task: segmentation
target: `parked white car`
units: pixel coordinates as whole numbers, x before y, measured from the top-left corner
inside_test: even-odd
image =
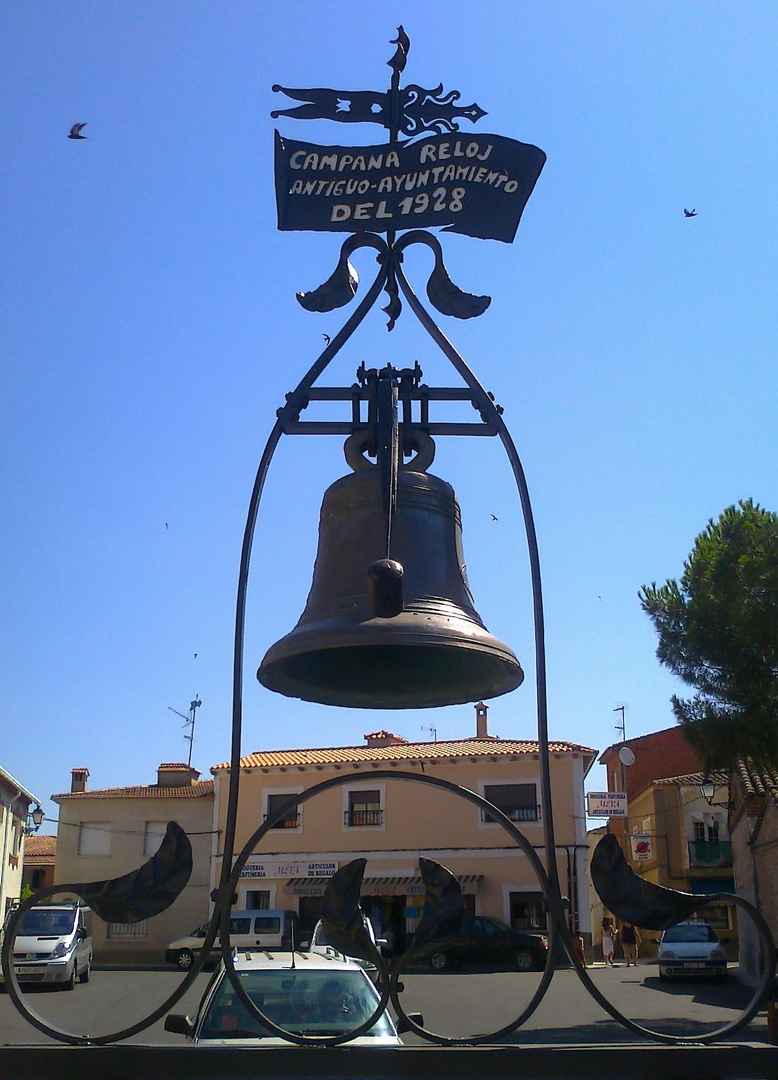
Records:
[[[375,1012],[380,999],[378,992],[362,967],[352,961],[309,952],[262,952],[237,954],[235,969],[248,995],[273,1023],[293,1033],[312,1037],[331,1038],[356,1030]],[[265,1048],[297,1045],[277,1036],[247,1012],[220,963],[206,990],[194,1019],[178,1014],[170,1014],[165,1021],[165,1030],[187,1036],[193,1042],[202,1045],[242,1045]],[[398,1030],[388,1012],[384,1011],[374,1025],[347,1045],[383,1047],[400,1045]],[[415,1013],[413,1020],[422,1025],[423,1018]]]
[[[332,956],[343,959],[353,959],[365,969],[375,983],[378,979],[378,969],[374,963],[355,957],[349,957],[338,950],[328,942],[323,924],[320,920],[315,927],[309,942],[303,941],[301,947],[319,955]],[[372,923],[368,917],[363,915],[363,921],[365,928],[372,943],[379,950],[387,946],[386,938],[377,938]]]
[[[727,959],[724,949],[715,932],[708,922],[701,921],[684,921],[664,931],[658,943],[658,957],[660,979],[665,980],[681,975],[692,976],[706,975],[721,979],[726,978],[727,972]]]
[[[283,909],[234,910],[230,914],[230,944],[233,948],[244,949],[259,947],[272,949],[289,948],[299,939],[298,915],[293,911]],[[188,934],[170,943],[165,951],[166,962],[177,964],[181,970],[188,971],[201,951],[210,923],[205,923]],[[221,955],[219,935],[217,935],[209,957],[209,962],[217,962]]]

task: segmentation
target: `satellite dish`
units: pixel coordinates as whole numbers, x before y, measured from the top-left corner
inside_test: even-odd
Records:
[[[631,766],[635,761],[635,753],[626,745],[619,748],[618,755],[620,762],[626,766]]]

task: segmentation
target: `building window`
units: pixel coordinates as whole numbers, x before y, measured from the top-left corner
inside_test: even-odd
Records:
[[[249,910],[266,910],[270,908],[270,890],[248,890],[246,893],[246,908]]]
[[[510,924],[513,929],[525,931],[546,931],[546,916],[544,899],[541,892],[511,892],[509,896],[510,918]]]
[[[153,856],[158,850],[166,833],[167,825],[167,821],[147,821],[145,824],[143,854],[147,856]]]
[[[540,818],[540,807],[537,800],[537,789],[535,783],[508,783],[504,784],[482,784],[482,796],[503,812],[512,822],[537,822]],[[485,823],[494,823],[496,819],[483,809],[481,813],[481,820]]]
[[[83,822],[79,825],[78,856],[104,856],[110,854],[110,822]]]
[[[108,923],[106,934],[108,940],[121,941],[133,941],[146,940],[148,936],[148,920],[144,919],[134,923]]]
[[[381,791],[377,789],[370,790],[348,790],[348,807],[344,812],[344,824],[349,827],[360,827],[379,826],[383,824],[383,811],[381,807]]]
[[[274,814],[298,792],[287,791],[282,793],[268,793],[266,797],[266,809],[265,816],[266,820]],[[274,829],[299,829],[301,825],[299,807],[295,807],[290,810],[271,827]]]

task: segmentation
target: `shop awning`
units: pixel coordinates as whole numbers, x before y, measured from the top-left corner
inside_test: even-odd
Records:
[[[385,876],[365,877],[362,882],[361,895],[424,895],[425,887],[421,877],[409,875],[398,875],[396,876]],[[324,894],[329,878],[298,877],[290,879],[284,886],[284,890],[298,896],[319,896]],[[476,894],[479,884],[483,879],[483,875],[477,874],[457,875],[463,894]]]

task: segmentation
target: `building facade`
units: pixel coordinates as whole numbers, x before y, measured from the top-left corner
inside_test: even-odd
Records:
[[[700,791],[707,773],[697,772],[686,775],[655,780],[630,803],[627,857],[633,870],[644,879],[675,890],[696,894],[735,893],[731,842],[728,825],[727,803],[710,805]],[[717,932],[731,961],[739,956],[737,911],[733,903],[722,900],[705,909],[704,916]],[[715,777],[726,792],[727,775],[715,773]]]
[[[55,883],[90,882],[116,878],[139,868],[159,850],[168,822],[174,821],[188,833],[193,850],[193,869],[188,884],[171,906],[152,919],[133,923],[105,923],[95,916],[93,933],[96,962],[139,963],[163,962],[165,949],[169,942],[201,925],[209,916],[209,871],[213,809],[213,780],[199,781],[199,772],[182,763],[160,764],[156,784],[97,790],[88,790],[89,771],[85,768],[72,769],[71,792],[51,796],[60,807],[55,868]]]
[[[607,767],[607,791],[627,793],[627,816],[610,818],[606,830],[618,837],[628,863],[639,876],[662,886],[687,892],[734,892],[731,850],[726,807],[711,807],[702,797],[700,786],[705,776],[701,759],[688,742],[681,728],[676,726],[614,744],[601,753],[599,762]],[[738,947],[737,922],[734,905],[723,902],[707,915],[726,944],[731,959],[736,958]],[[644,932],[640,955],[650,958],[657,952],[651,935]],[[592,888],[592,918],[596,926],[606,912]],[[618,755],[626,745],[635,759],[629,765],[630,755]]]
[[[774,939],[778,943],[778,773],[756,769],[752,763],[739,760],[729,779],[729,785],[718,789],[717,798],[729,794],[730,826],[735,884],[738,895],[751,902],[760,912],[770,928]],[[741,919],[740,928],[741,969],[749,981],[756,982],[759,976],[760,952],[757,936],[750,919]]]
[[[0,766],[0,925],[11,908],[19,902],[22,888],[22,879],[27,820],[31,805],[40,801],[8,772]]]
[[[48,835],[29,835],[26,840],[25,845],[22,880],[22,888],[28,886],[33,893],[40,889],[46,888],[54,884],[55,861],[56,855],[56,836]]]
[[[238,908],[281,907],[297,910],[303,931],[314,928],[328,876],[353,859],[367,859],[360,905],[400,952],[417,927],[424,904],[424,889],[418,870],[419,853],[442,863],[459,878],[469,912],[495,916],[517,928],[540,931],[546,929],[546,915],[539,883],[527,859],[501,827],[473,804],[436,787],[399,779],[371,779],[377,771],[434,776],[477,792],[504,811],[544,858],[538,743],[493,737],[487,734],[487,707],[479,702],[475,738],[413,744],[385,730],[369,733],[363,746],[255,752],[242,758],[236,849],[239,853],[257,827],[286,801],[325,780],[340,777],[343,783],[302,803],[279,821],[248,859],[238,887]],[[571,923],[582,933],[590,935],[583,784],[597,754],[591,749],[571,743],[551,743],[551,778],[559,878],[571,901]],[[224,833],[230,763],[223,763],[211,769],[215,782],[215,839]],[[219,879],[221,850],[214,849],[212,887]]]

